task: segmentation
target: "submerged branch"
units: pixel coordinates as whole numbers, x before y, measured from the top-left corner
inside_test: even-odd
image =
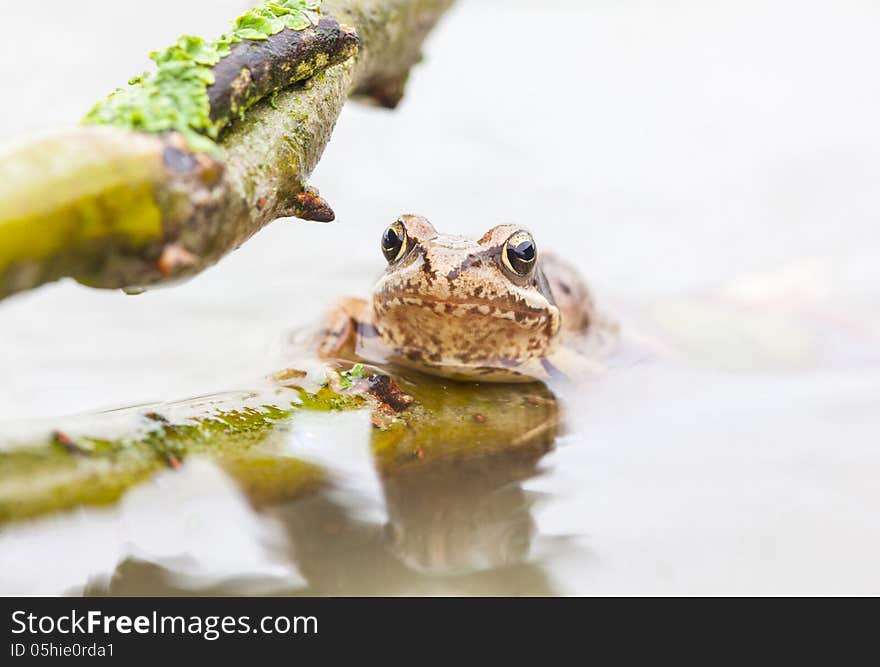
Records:
[[[277,376],[281,385],[272,402],[252,406],[241,400],[237,405],[201,410],[198,416],[181,415],[179,408],[163,414],[164,408],[130,410],[129,433],[112,439],[56,432],[39,440],[0,448],[0,524],[85,505],[105,505],[115,502],[124,492],[162,470],[177,469],[193,456],[206,456],[221,465],[256,506],[296,498],[320,489],[327,481],[326,469],[291,452],[289,436],[303,413],[369,410],[371,425],[363,437],[371,443],[374,462],[384,480],[401,479],[429,466],[486,458],[516,464],[535,461],[551,447],[559,427],[559,411],[555,398],[543,384],[479,385],[461,383],[451,388],[444,380],[420,377],[414,381],[356,367],[351,370],[330,374],[330,384],[309,392],[298,385],[300,373],[290,372]],[[88,429],[100,429],[107,416],[90,416]]]
[[[388,107],[396,104],[411,66],[418,61],[423,40],[453,0],[325,0],[321,18],[304,26],[275,28],[272,16],[237,23],[236,31],[215,42],[184,38],[175,46],[154,56],[160,69],[99,104],[86,121],[96,125],[73,128],[6,151],[0,157],[0,298],[67,276],[94,287],[134,289],[195,274],[219,260],[275,218],[289,216],[322,221],[333,220],[332,208],[306,183],[326,145],[344,101],[350,93],[367,94]],[[154,99],[156,90],[170,97],[170,103],[144,113],[143,99]],[[251,26],[266,30],[260,37]]]

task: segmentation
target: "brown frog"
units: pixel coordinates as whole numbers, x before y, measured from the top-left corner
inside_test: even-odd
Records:
[[[539,251],[531,234],[522,227],[506,224],[493,227],[478,240],[438,233],[427,219],[414,215],[403,215],[384,231],[380,244],[388,265],[369,299],[345,299],[331,314],[318,349],[323,357],[343,357],[378,362],[389,361],[435,375],[469,381],[518,382],[545,379],[558,373],[573,374],[580,341],[594,324],[594,307],[588,291],[575,269],[552,254]]]

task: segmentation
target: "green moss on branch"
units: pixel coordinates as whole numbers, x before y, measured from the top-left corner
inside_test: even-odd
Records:
[[[232,30],[212,41],[189,35],[182,36],[175,45],[149,55],[158,68],[130,81],[128,87],[118,89],[94,107],[84,120],[85,124],[108,125],[152,133],[175,131],[185,136],[193,148],[216,153],[215,141],[221,130],[235,117],[240,117],[248,107],[276,91],[312,76],[321,69],[343,62],[357,51],[357,37],[353,29],[341,27],[333,18],[319,16],[320,0],[280,0],[266,3],[238,17]]]

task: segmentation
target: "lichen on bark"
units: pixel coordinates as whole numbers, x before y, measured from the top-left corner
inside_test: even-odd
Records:
[[[216,140],[221,130],[236,116],[241,117],[247,108],[266,96],[311,76],[319,70],[346,60],[356,52],[357,38],[353,29],[341,27],[333,18],[322,18],[319,13],[321,0],[278,0],[264,3],[238,17],[230,31],[213,40],[187,35],[180,37],[174,45],[149,54],[157,68],[132,79],[127,87],[118,89],[96,104],[83,121],[87,124],[108,125],[152,133],[176,131],[182,134],[194,149],[217,153]]]

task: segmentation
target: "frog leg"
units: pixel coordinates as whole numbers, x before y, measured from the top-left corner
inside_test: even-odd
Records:
[[[357,298],[348,298],[336,305],[328,314],[325,319],[325,324],[319,335],[317,349],[320,357],[349,357],[354,355],[357,347],[358,335],[368,327],[372,329],[369,314],[369,304],[365,299]]]
[[[562,345],[540,361],[550,379],[560,379],[572,381],[581,380],[601,373],[606,369],[605,365],[578,350]]]

